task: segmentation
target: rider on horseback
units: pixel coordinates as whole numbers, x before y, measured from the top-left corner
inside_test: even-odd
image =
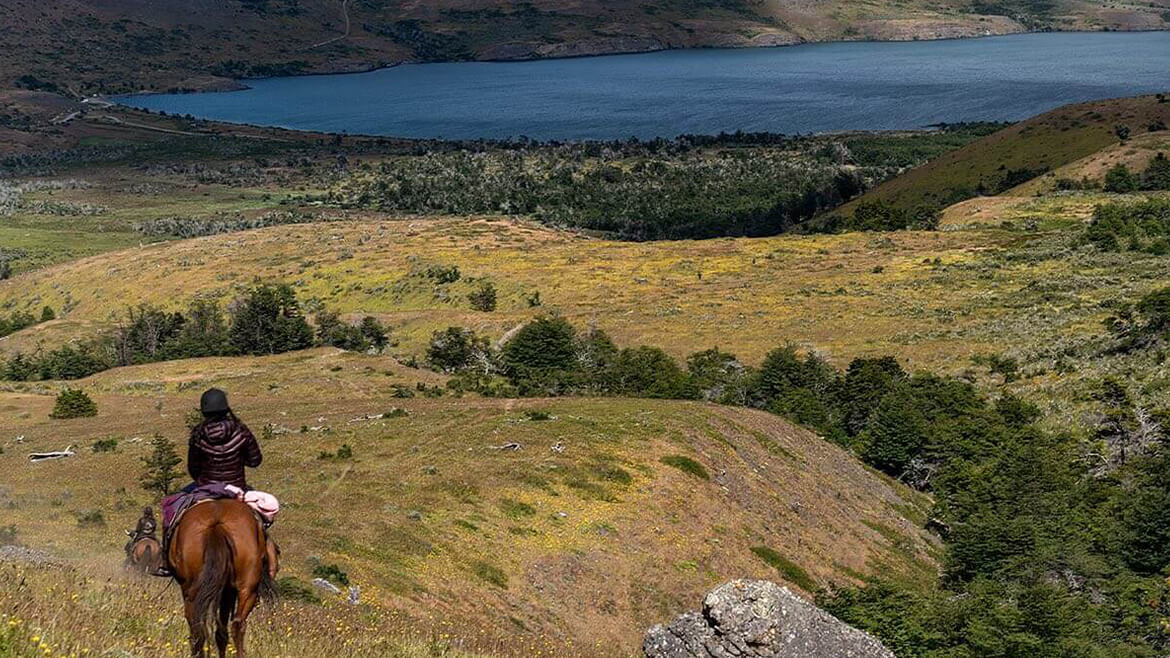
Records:
[[[193,481],[181,490],[186,493],[191,493],[201,486],[216,483],[230,485],[246,491],[250,490],[245,477],[245,469],[258,467],[263,462],[259,443],[247,426],[236,417],[229,406],[226,392],[212,387],[202,394],[199,406],[204,419],[191,430],[188,447],[187,470]],[[274,542],[267,540],[268,563],[275,566],[277,549]],[[157,575],[170,575],[169,569],[162,567]]]
[[[221,390],[213,388],[202,394],[200,408],[204,419],[192,429],[188,449],[187,470],[194,482],[184,490],[190,492],[200,485],[216,482],[234,485],[245,490],[249,489],[245,476],[245,467],[255,468],[261,464],[262,456],[260,446],[249,428],[238,419],[229,407],[226,394]]]

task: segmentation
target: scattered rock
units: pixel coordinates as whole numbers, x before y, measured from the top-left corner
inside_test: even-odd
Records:
[[[419,510],[410,510],[407,515],[409,519],[417,521],[421,521],[422,517],[422,512]]]
[[[735,580],[718,587],[705,596],[702,612],[686,612],[669,624],[652,627],[644,638],[643,651],[648,658],[894,658],[894,654],[870,635],[851,627],[781,586],[767,581]]]
[[[59,559],[44,551],[13,545],[0,546],[0,563],[16,563],[40,567],[60,567],[63,563]]]
[[[351,586],[348,590],[348,603],[352,605],[358,605],[360,602],[360,587],[356,586]]]

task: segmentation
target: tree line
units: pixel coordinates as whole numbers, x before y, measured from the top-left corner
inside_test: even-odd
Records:
[[[263,284],[255,287],[234,303],[227,314],[214,300],[196,299],[183,311],[168,311],[146,304],[128,309],[110,334],[91,341],[65,345],[49,351],[39,349],[31,354],[16,353],[0,367],[0,378],[17,381],[80,379],[110,368],[175,359],[240,355],[270,355],[322,345],[329,345],[352,351],[380,351],[390,343],[387,331],[375,317],[367,316],[357,324],[345,323],[336,311],[322,310],[315,315],[315,327],[308,322],[292,288],[286,284]]]

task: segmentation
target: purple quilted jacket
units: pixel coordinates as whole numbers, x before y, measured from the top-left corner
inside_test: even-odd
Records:
[[[187,464],[188,472],[197,486],[215,482],[231,484],[246,490],[245,467],[256,467],[261,464],[262,456],[258,442],[247,426],[231,417],[220,420],[205,421],[193,429],[190,437]]]

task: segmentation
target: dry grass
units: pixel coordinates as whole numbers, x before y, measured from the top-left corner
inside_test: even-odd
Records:
[[[0,284],[0,305],[37,312],[44,303],[65,311],[58,320],[0,340],[0,352],[28,351],[99,331],[131,301],[181,308],[194,294],[209,294],[226,302],[259,279],[292,282],[301,297],[350,314],[375,314],[392,327],[398,357],[420,356],[432,331],[459,324],[496,338],[540,313],[560,313],[579,326],[598,325],[620,343],[662,346],[679,358],[716,345],[756,364],[767,351],[788,341],[822,352],[840,366],[855,357],[894,354],[910,368],[978,377],[991,389],[1000,384],[972,365],[974,355],[1001,354],[1018,358],[1029,376],[1011,386],[1047,406],[1052,416],[1072,418],[1086,402],[1086,388],[1120,361],[1098,358],[1104,334],[1101,323],[1115,303],[1134,300],[1165,282],[1165,256],[1101,254],[1077,242],[1085,213],[1104,195],[1043,197],[993,206],[990,216],[937,231],[644,243],[625,243],[597,240],[506,219],[361,221],[270,228],[103,254],[26,274]],[[465,296],[486,278],[499,288],[499,310],[490,314],[471,310]],[[416,273],[429,264],[458,265],[464,278],[442,287]],[[1131,359],[1122,372],[1141,371],[1158,376],[1146,361]],[[543,306],[532,309],[526,299],[539,291]]]
[[[275,531],[284,553],[283,574],[309,582],[313,558],[342,567],[362,590],[362,614],[341,617],[344,606],[328,604],[328,623],[356,638],[368,611],[389,628],[412,628],[411,640],[449,637],[470,649],[505,655],[630,655],[637,649],[643,629],[686,608],[716,583],[735,577],[779,577],[750,548],[764,544],[799,566],[817,586],[848,582],[877,570],[919,582],[933,580],[938,544],[904,514],[908,504],[923,510],[930,502],[874,474],[832,445],[769,414],[694,403],[620,400],[392,399],[389,387],[415,373],[379,359],[325,349],[262,359],[211,359],[118,369],[80,383],[100,405],[97,419],[49,420],[53,386],[28,385],[19,392],[0,393],[0,469],[6,474],[0,497],[5,523],[17,526],[17,540],[77,562],[78,577],[104,581],[99,565],[120,564],[122,534],[149,498],[136,483],[149,436],[156,432],[182,441],[183,418],[204,386],[219,385],[230,391],[240,414],[257,430],[270,423],[278,432],[262,441],[266,459],[250,483],[279,495],[285,508]],[[62,447],[78,444],[76,458],[29,465],[25,453]],[[182,641],[181,627],[146,624],[141,634],[100,636]],[[659,462],[667,455],[683,455],[703,465],[712,480],[703,480]],[[143,621],[177,613],[174,591],[153,604]],[[102,510],[107,527],[77,524],[80,511]],[[116,452],[91,452],[91,443],[112,436],[120,438]],[[406,417],[355,421],[394,407],[406,409]],[[321,459],[344,443],[353,447],[352,460]],[[72,635],[49,616],[38,623],[61,639]],[[293,648],[316,643],[294,623]],[[895,545],[872,527],[893,527],[903,539]],[[313,614],[299,603],[274,618]],[[553,419],[531,422],[525,411],[546,410]],[[519,452],[492,448],[512,441],[524,446]],[[46,576],[35,581],[38,593],[53,582]]]
[[[109,561],[88,560],[62,567],[0,562],[0,656],[7,658],[75,658],[103,656],[188,657],[185,622],[178,601],[177,588],[160,580],[127,573]],[[491,650],[469,651],[459,648],[462,642],[439,630],[431,634],[420,632],[401,618],[369,605],[355,607],[336,600],[317,605],[287,601],[262,604],[251,618],[247,640],[253,656],[272,658],[324,655],[348,658],[472,658],[496,655]]]

